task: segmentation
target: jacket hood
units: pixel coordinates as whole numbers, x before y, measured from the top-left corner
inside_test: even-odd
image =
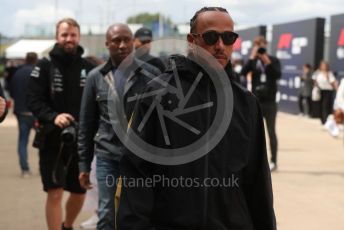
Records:
[[[84,52],[84,49],[80,46],[77,47],[77,50],[75,54],[66,53],[63,49],[63,48],[60,47],[58,43],[55,43],[54,47],[53,48],[49,53],[50,56],[55,58],[58,59],[66,60],[70,61],[74,59],[82,56]]]

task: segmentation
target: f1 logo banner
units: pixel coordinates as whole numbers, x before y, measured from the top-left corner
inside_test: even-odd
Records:
[[[239,34],[239,38],[236,41],[233,47],[233,50],[232,59],[241,59],[245,61],[247,61],[251,52],[251,50],[253,46],[253,41],[255,37],[260,35],[265,36],[266,34],[266,26],[257,26],[259,27],[254,27],[242,30],[239,30],[235,31]]]
[[[290,59],[294,56],[291,55],[297,55],[302,53],[302,48],[307,46],[308,44],[308,38],[306,37],[298,37],[293,38],[293,35],[290,33],[286,33],[281,35],[278,43],[277,48],[276,56],[281,59]],[[286,50],[290,50],[290,54],[288,51]]]
[[[298,113],[299,111],[297,104],[300,84],[300,77],[302,73],[302,65],[309,62],[315,68],[323,57],[324,39],[324,29],[325,19],[319,18],[306,20],[276,25],[273,25],[273,30],[271,46],[271,54],[279,58],[281,62],[282,70],[282,77],[279,83],[279,91],[277,97],[279,104],[279,110],[290,113]]]
[[[344,76],[344,14],[340,14],[342,15],[335,15],[331,16],[331,23],[330,44],[330,48],[329,46],[330,54],[330,60],[331,69],[336,72],[339,78],[343,78]]]

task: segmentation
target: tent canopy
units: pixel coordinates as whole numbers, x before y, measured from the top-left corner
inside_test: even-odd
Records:
[[[24,59],[26,55],[26,53],[31,52],[35,52],[37,53],[39,58],[41,58],[46,55],[56,42],[55,40],[20,40],[7,48],[5,51],[5,55],[7,59]]]

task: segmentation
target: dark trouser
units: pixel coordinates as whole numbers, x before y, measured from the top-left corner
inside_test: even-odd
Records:
[[[321,90],[320,110],[321,120],[322,124],[325,124],[326,121],[329,114],[330,115],[332,113],[333,107],[333,90]]]
[[[30,171],[27,158],[27,148],[30,132],[34,125],[34,120],[36,119],[32,116],[28,115],[16,114],[16,115],[18,122],[19,131],[18,144],[18,148],[17,146],[18,151],[20,167],[22,171]]]
[[[302,96],[300,94],[298,103],[300,111],[300,112],[306,115],[310,116],[311,102],[311,97],[308,97]]]
[[[276,163],[277,163],[277,154],[278,142],[275,128],[277,111],[277,104],[274,102],[263,102],[262,104],[261,102],[261,107],[263,116],[266,122],[269,139],[271,152],[271,162]]]

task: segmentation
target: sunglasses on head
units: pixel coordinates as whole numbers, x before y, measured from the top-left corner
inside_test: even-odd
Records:
[[[216,31],[211,30],[202,34],[194,33],[191,34],[194,36],[201,36],[207,45],[212,45],[216,44],[220,36],[225,45],[233,45],[238,37],[239,36],[237,33],[230,31],[226,31],[221,33]]]

